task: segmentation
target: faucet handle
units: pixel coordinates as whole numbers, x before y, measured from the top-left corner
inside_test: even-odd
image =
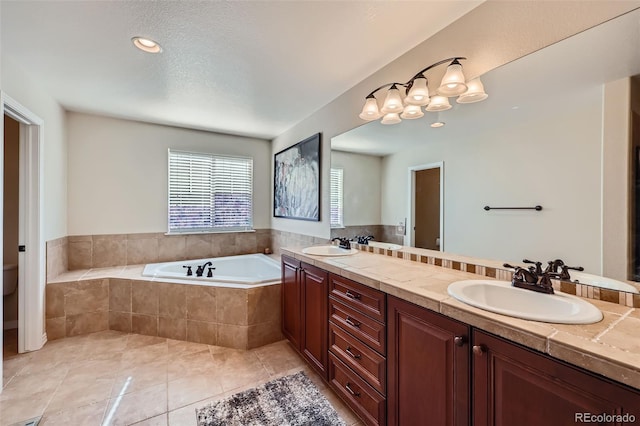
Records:
[[[568,266],[563,264],[561,267],[561,271],[558,278],[562,280],[570,280],[571,278],[569,273],[568,270],[584,271],[584,268],[580,266],[576,267],[574,267]]]
[[[534,261],[526,259],[523,259],[523,263],[531,264],[535,265],[535,268],[533,267],[530,268],[530,271],[538,275],[541,275],[543,272],[541,267],[542,263],[538,261]]]

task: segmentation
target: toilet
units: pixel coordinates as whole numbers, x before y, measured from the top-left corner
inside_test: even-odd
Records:
[[[7,296],[15,292],[17,287],[18,279],[18,265],[14,264],[4,264],[3,267],[3,296]]]

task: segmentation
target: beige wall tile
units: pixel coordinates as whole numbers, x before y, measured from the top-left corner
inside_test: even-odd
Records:
[[[109,279],[100,279],[98,280],[79,281],[67,287],[67,291],[65,297],[65,304],[64,309],[67,316],[75,314],[80,314],[89,312],[104,311],[109,311]]]
[[[158,336],[158,320],[157,316],[146,315],[138,314],[131,314],[131,332],[133,333],[152,336]]]
[[[63,316],[62,318],[54,318],[46,320],[46,326],[47,340],[51,341],[54,340],[66,337],[66,320]]]
[[[158,238],[158,262],[177,261],[186,259],[186,236],[171,236],[163,235]]]
[[[187,319],[186,289],[189,285],[164,283],[158,283],[158,298],[159,302],[158,311],[159,316],[177,319]]]
[[[185,288],[186,292],[187,314],[187,318],[192,320],[212,322],[216,322],[217,314],[216,315],[217,303],[216,291],[217,287],[190,285]]]
[[[281,321],[272,321],[270,322],[262,323],[248,326],[247,333],[248,333],[247,340],[247,349],[257,348],[262,346],[282,340],[284,336],[281,331]]]
[[[218,234],[212,234],[211,243],[211,251],[212,255],[217,256],[227,256],[235,254],[237,251],[235,244],[236,244],[235,234],[231,233],[220,233]]]
[[[155,234],[127,234],[126,259],[126,264],[130,265],[152,263],[158,262],[159,247],[158,240]]]
[[[67,315],[65,327],[67,337],[96,332],[99,331],[108,330],[109,326],[109,314],[106,310],[99,312],[88,312],[72,315]]]
[[[217,332],[218,325],[210,322],[187,320],[187,341],[212,345],[218,345]]]
[[[68,243],[68,270],[87,269],[93,267],[93,245],[91,236],[70,236]]]
[[[237,250],[237,254],[251,254],[256,253],[257,249],[257,240],[255,232],[246,232],[244,233],[236,233],[235,238]]]
[[[217,345],[220,346],[238,349],[249,349],[248,336],[248,326],[242,325],[220,324],[218,326],[218,340]]]
[[[132,333],[132,314],[129,312],[115,312],[111,311],[109,314],[109,329],[111,330],[120,331],[128,333]]]
[[[129,280],[112,278],[108,281],[110,282],[109,301],[109,311],[126,312],[130,313],[132,310],[132,282]]]
[[[248,308],[248,290],[243,289],[225,288],[220,287],[216,289],[217,301],[217,322],[221,324],[247,325],[248,321],[247,306]]]
[[[196,235],[190,235],[186,236],[186,259],[202,259],[211,257],[211,236],[212,235],[208,234]]]
[[[281,287],[278,283],[277,285],[265,286],[253,288],[248,290],[248,307],[247,309],[248,317],[247,321],[248,325],[269,322],[280,322],[281,312]]]
[[[126,265],[127,245],[126,235],[120,234],[116,235],[99,235],[93,236],[93,262],[92,267],[95,268],[105,267]]]
[[[157,283],[144,281],[134,281],[132,284],[132,313],[151,315],[157,316],[158,312],[158,288]]]
[[[186,340],[187,336],[187,320],[185,319],[167,318],[162,316],[158,318],[158,336],[177,340]]]
[[[46,301],[45,305],[46,311],[46,319],[64,317],[65,313],[64,307],[65,299],[65,292],[66,284],[48,284],[45,289],[46,291]]]

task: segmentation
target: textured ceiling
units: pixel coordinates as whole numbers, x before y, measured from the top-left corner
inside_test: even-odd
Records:
[[[241,1],[234,2],[139,1],[1,1],[1,54],[37,79],[66,109],[145,121],[270,139],[282,133],[385,65],[477,6],[482,1],[417,1],[413,2],[377,1]],[[152,38],[161,44],[164,50],[160,55],[146,54],[134,48],[129,39],[138,35]]]

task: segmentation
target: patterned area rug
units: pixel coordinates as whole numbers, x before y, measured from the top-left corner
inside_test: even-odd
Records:
[[[220,425],[231,426],[285,425],[344,426],[345,424],[327,400],[319,391],[303,371],[299,373],[274,380],[263,385],[237,394],[223,400],[212,403],[202,408],[196,409],[197,422],[198,426],[216,426]]]

